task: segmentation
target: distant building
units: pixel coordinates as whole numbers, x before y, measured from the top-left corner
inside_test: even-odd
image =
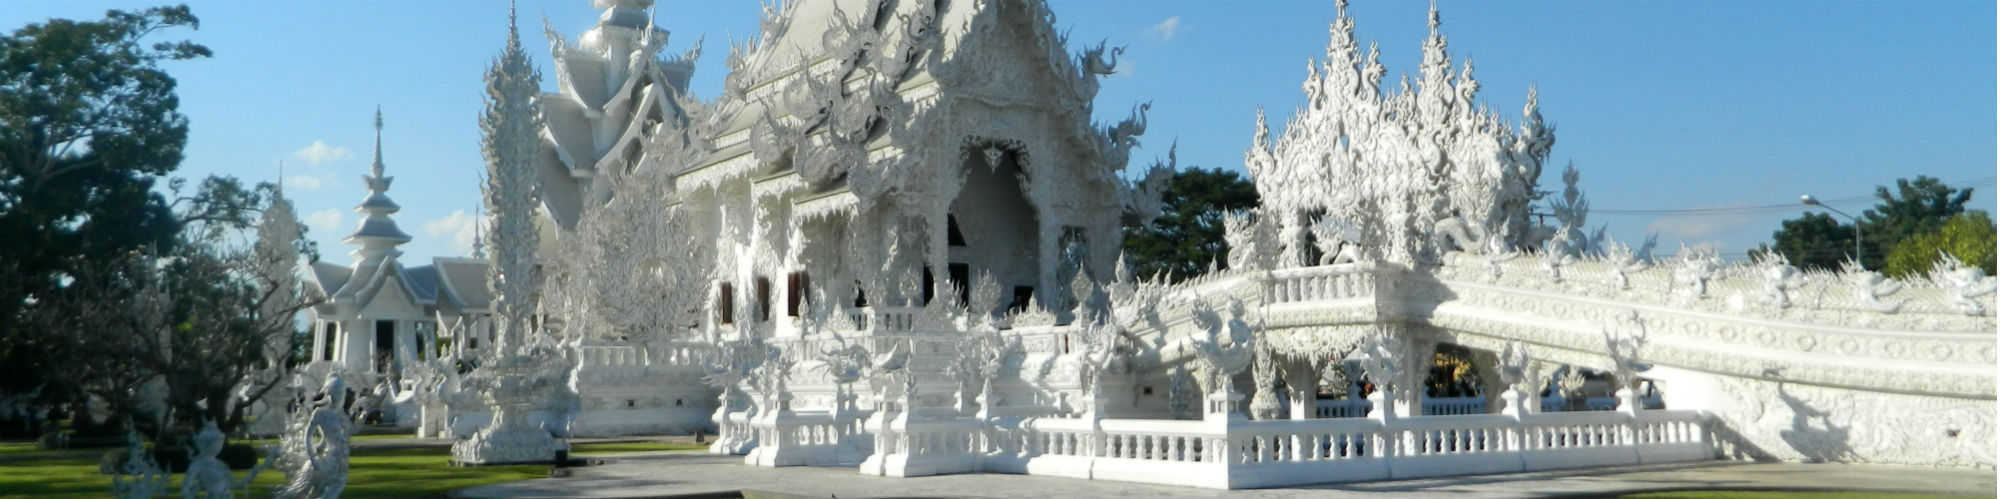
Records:
[[[346,266],[324,261],[312,263],[309,284],[328,298],[325,302],[311,309],[308,316],[313,331],[312,360],[336,362],[348,369],[386,374],[398,373],[408,364],[476,348],[492,340],[491,295],[486,282],[488,262],[482,258],[435,257],[429,265],[405,267],[397,247],[412,240],[390,217],[401,208],[385,194],[394,178],[385,176],[381,145],[381,116],[377,111],[375,152],[369,175],[364,178],[370,194],[355,209],[365,217],[344,243],[356,246],[353,264]]]

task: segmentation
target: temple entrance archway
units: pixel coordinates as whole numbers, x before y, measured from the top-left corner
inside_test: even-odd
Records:
[[[1002,296],[1011,301],[1024,301],[1040,287],[1039,215],[1021,188],[1027,181],[1023,163],[1026,159],[1019,149],[991,143],[966,145],[960,157],[966,178],[950,205],[948,215],[949,246],[947,256],[955,275],[962,272],[968,281],[959,284],[968,287],[983,273],[989,273],[1001,288]]]

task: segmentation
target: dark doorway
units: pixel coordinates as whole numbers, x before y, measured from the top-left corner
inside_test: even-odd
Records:
[[[395,333],[395,322],[388,320],[378,320],[376,323],[374,355],[378,362],[374,369],[378,372],[383,372],[388,368],[389,360],[393,358],[393,352]]]

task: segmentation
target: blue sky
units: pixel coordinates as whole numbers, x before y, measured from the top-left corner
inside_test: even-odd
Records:
[[[1852,214],[1868,208],[1873,187],[1920,174],[1977,187],[1973,208],[1995,209],[1995,6],[1993,2],[1477,2],[1449,0],[1439,3],[1454,60],[1474,59],[1483,102],[1514,121],[1530,84],[1539,85],[1543,115],[1557,126],[1558,141],[1542,185],[1560,190],[1560,167],[1572,160],[1583,173],[1582,187],[1615,239],[1633,241],[1657,231],[1664,249],[1713,240],[1731,257],[1769,238],[1781,219],[1796,217],[1805,207],[1703,216],[1614,215],[1607,210],[1699,209],[1788,205],[1809,192]],[[350,261],[339,239],[353,230],[372,143],[370,120],[378,104],[386,115],[385,156],[402,227],[418,239],[405,247],[407,262],[464,253],[478,199],[480,77],[505,40],[506,5],[497,1],[254,2],[190,2],[202,29],[168,32],[159,39],[190,39],[214,49],[215,58],[170,64],[192,129],[181,176],[217,173],[264,181],[277,177],[276,161],[286,160],[290,194],[330,262]],[[1180,165],[1240,169],[1257,108],[1266,108],[1277,127],[1299,103],[1307,60],[1323,57],[1334,7],[1328,1],[1051,0],[1060,28],[1071,32],[1072,50],[1104,40],[1128,47],[1119,73],[1106,80],[1096,105],[1099,120],[1121,120],[1136,102],[1153,102],[1150,127],[1133,161],[1147,164],[1178,140]],[[667,50],[677,53],[704,36],[707,44],[691,89],[706,99],[718,93],[728,41],[753,36],[759,19],[757,1],[662,1],[654,17],[675,35]],[[1427,6],[1421,2],[1358,2],[1350,7],[1361,43],[1378,42],[1391,80],[1417,69]],[[596,22],[588,0],[521,1],[524,43],[546,74],[549,70],[541,16],[570,40]],[[0,30],[52,17],[98,18],[106,8],[141,9],[152,2],[0,0]]]

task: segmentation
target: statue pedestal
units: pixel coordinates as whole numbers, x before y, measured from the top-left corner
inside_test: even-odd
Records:
[[[558,451],[568,451],[569,445],[542,428],[529,425],[526,418],[533,405],[544,392],[549,382],[540,362],[530,356],[508,355],[480,368],[478,375],[487,379],[483,396],[494,409],[493,423],[474,434],[470,439],[454,444],[452,451],[454,465],[472,465],[554,463]]]

